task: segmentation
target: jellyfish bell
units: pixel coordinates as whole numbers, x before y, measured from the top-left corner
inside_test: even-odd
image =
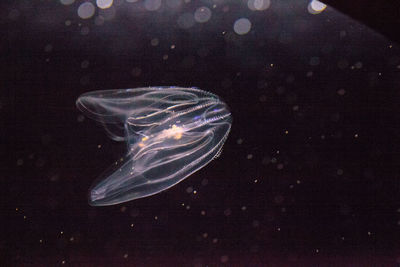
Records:
[[[89,203],[94,206],[111,205],[149,196],[165,190],[178,183],[193,173],[206,165],[219,154],[231,128],[232,116],[226,104],[217,95],[195,88],[169,87],[149,87],[132,89],[95,91],[86,93],[80,96],[77,101],[77,106],[86,116],[102,123],[109,136],[116,141],[124,141],[127,145],[127,153],[108,170],[97,179],[90,189],[89,196]]]

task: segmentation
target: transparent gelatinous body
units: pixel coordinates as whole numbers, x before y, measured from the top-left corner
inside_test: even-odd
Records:
[[[106,131],[113,140],[127,142],[127,154],[119,160],[92,185],[89,194],[89,204],[94,205],[112,205],[152,195],[167,189],[181,181],[197,170],[203,167],[219,154],[231,128],[232,118],[227,106],[214,94],[194,88],[166,87],[133,88],[132,89],[93,91],[80,96],[76,103],[78,108],[87,116],[102,123]]]

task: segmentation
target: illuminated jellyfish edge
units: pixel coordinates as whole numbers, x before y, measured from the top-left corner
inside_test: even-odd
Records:
[[[218,96],[210,92],[194,87],[167,86],[151,86],[147,87],[143,87],[123,89],[110,89],[91,91],[81,94],[76,101],[76,107],[86,116],[91,119],[105,123],[114,123],[123,122],[125,119],[118,119],[115,115],[111,115],[107,117],[103,114],[97,113],[94,108],[90,108],[86,102],[90,102],[89,99],[106,99],[110,97],[114,96],[120,93],[131,93],[135,94],[146,93],[150,90],[159,91],[179,90],[190,91],[198,93],[200,92],[206,96],[212,97],[220,102],[225,103]]]
[[[146,93],[153,91],[172,91],[193,92],[193,97],[209,97],[215,100],[223,106],[224,117],[215,119],[220,123],[227,124],[223,128],[223,138],[219,135],[217,144],[212,145],[212,149],[196,160],[186,165],[176,173],[171,173],[167,176],[162,178],[163,180],[169,177],[180,179],[171,179],[166,183],[161,183],[157,180],[152,182],[160,186],[144,192],[139,192],[129,193],[129,189],[133,191],[137,186],[132,187],[127,190],[116,190],[113,196],[107,195],[108,182],[109,178],[116,174],[118,179],[117,170],[108,176],[100,175],[91,186],[88,197],[89,204],[93,206],[105,206],[117,204],[136,199],[147,197],[168,189],[185,179],[192,174],[206,165],[220,154],[224,143],[228,136],[231,128],[232,117],[228,107],[217,95],[197,88],[187,88],[175,87],[144,87],[133,89],[124,89],[92,91],[82,94],[78,99],[76,103],[78,108],[87,116],[98,121],[102,122],[104,126],[109,123],[115,123],[115,119],[120,122],[127,119],[119,116],[108,116],[113,119],[109,121],[101,114],[96,114],[96,100],[111,98],[115,98],[119,101],[126,98],[134,98],[136,94],[140,95],[141,92]],[[94,101],[94,105],[92,109],[87,107],[84,100]],[[214,118],[204,123],[213,125],[212,128],[221,126],[214,125]],[[132,179],[140,177],[146,179],[142,173]],[[121,189],[121,182],[118,182],[116,188]],[[133,93],[133,96],[125,95],[127,93]],[[124,94],[120,100],[118,94]],[[143,172],[146,173],[148,169]]]
[[[119,204],[134,200],[143,198],[158,194],[159,193],[165,191],[181,182],[194,173],[199,170],[203,168],[219,156],[222,150],[223,145],[228,137],[231,127],[230,125],[229,128],[224,137],[212,151],[214,153],[207,153],[201,158],[197,161],[193,162],[181,170],[185,170],[192,166],[197,166],[197,168],[193,168],[192,170],[188,170],[187,174],[184,175],[179,179],[175,181],[168,186],[161,188],[163,189],[153,191],[150,193],[142,195],[135,197],[131,197],[126,193],[124,198],[119,198],[113,201],[107,201],[106,197],[98,200],[92,201],[93,189],[98,184],[94,183],[90,188],[88,194],[88,204],[92,206],[110,206]],[[198,164],[203,160],[204,160],[204,164]]]
[[[114,197],[119,195],[121,192],[114,193],[116,194],[105,196],[104,194],[101,198],[97,197],[97,199],[93,201],[93,195],[96,195],[97,192],[106,192],[109,185],[106,180],[111,177],[109,175],[105,180],[102,176],[106,176],[105,173],[109,173],[110,170],[105,171],[100,177],[97,178],[89,190],[88,198],[90,206],[108,206],[123,203],[129,201],[138,199],[154,195],[166,190],[182,181],[195,172],[204,167],[214,159],[218,157],[222,151],[223,145],[228,137],[231,128],[232,118],[230,111],[224,118],[228,120],[221,122],[227,125],[228,127],[223,136],[219,141],[213,148],[213,149],[196,160],[183,167],[179,172],[187,172],[181,176],[180,175],[180,179],[171,179],[171,183],[167,186],[161,186],[161,189],[153,190],[148,193],[136,196],[132,196],[136,194],[134,193],[130,194],[124,193],[122,199],[121,197],[114,199]],[[129,161],[125,161],[123,165],[130,165]],[[116,168],[112,175],[117,172],[120,168]],[[141,174],[140,178],[148,180]],[[167,180],[167,178],[163,178],[163,180]],[[113,165],[109,167],[112,169]],[[178,176],[177,172],[174,174]],[[155,182],[158,184],[159,180]],[[198,167],[196,168],[191,168],[192,167]]]

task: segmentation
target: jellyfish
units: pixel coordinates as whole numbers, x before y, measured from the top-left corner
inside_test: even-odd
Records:
[[[81,95],[76,102],[77,108],[88,117],[101,123],[109,137],[113,140],[126,143],[127,153],[117,161],[95,181],[89,190],[89,204],[95,206],[113,205],[153,195],[172,187],[206,165],[220,154],[223,145],[228,136],[233,118],[227,106],[217,95],[195,88],[169,87],[150,87],[144,88],[93,91]]]

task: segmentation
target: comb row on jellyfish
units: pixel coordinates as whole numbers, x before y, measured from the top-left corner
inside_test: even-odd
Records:
[[[116,204],[156,194],[171,187],[206,165],[219,154],[231,128],[232,116],[226,104],[217,95],[195,88],[169,87],[150,87],[130,89],[94,91],[81,95],[76,102],[77,107],[88,117],[102,123],[108,135],[115,141],[126,142],[127,151],[124,157],[106,171],[94,182],[89,191],[89,204],[96,206]]]

